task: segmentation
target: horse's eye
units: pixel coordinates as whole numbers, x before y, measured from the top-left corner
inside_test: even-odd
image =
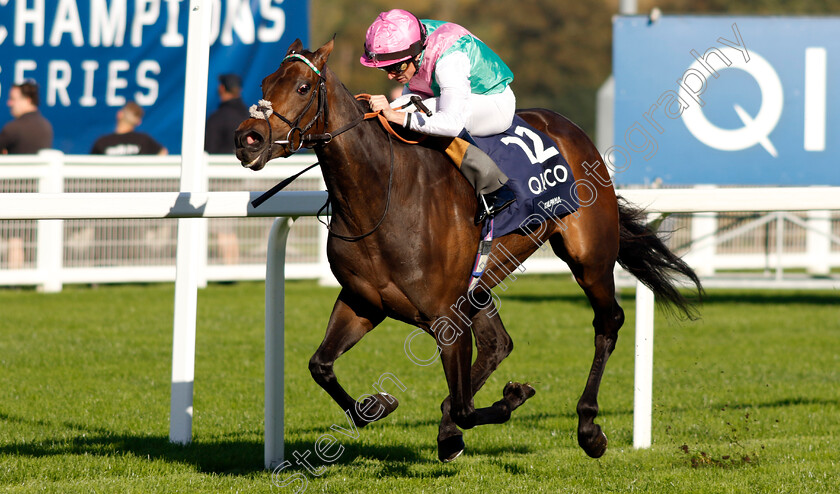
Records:
[[[298,94],[304,95],[309,92],[311,86],[308,84],[302,84],[297,90]]]

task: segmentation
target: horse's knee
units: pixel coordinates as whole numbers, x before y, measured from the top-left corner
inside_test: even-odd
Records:
[[[514,346],[512,338],[505,332],[503,336],[502,340],[499,345],[499,351],[502,358],[506,358],[507,356],[511,354]]]
[[[625,322],[625,315],[623,310],[617,302],[613,304],[612,309],[608,314],[604,315],[597,313],[592,323],[597,335],[598,334],[603,334],[607,335],[613,339],[617,339],[618,332]]]
[[[334,376],[333,369],[333,362],[326,362],[320,359],[317,353],[309,360],[309,371],[314,380],[319,383],[324,383]]]
[[[625,321],[625,314],[621,306],[615,303],[614,307],[613,322],[615,329],[616,334],[623,325]]]

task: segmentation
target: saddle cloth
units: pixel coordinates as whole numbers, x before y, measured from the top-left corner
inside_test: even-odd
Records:
[[[579,203],[574,186],[574,179],[572,171],[567,162],[550,138],[527,123],[520,116],[515,116],[511,127],[501,134],[484,137],[472,137],[479,148],[489,155],[509,178],[507,185],[515,192],[517,202],[495,215],[494,237],[500,237],[518,229],[536,226],[550,218],[561,218],[578,210]],[[484,221],[482,237],[486,236],[490,221]]]

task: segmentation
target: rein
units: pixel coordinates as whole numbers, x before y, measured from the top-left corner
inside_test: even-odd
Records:
[[[388,134],[395,137],[406,144],[417,144],[426,139],[427,135],[420,135],[417,140],[409,140],[403,137],[395,131],[388,120],[384,116],[381,111],[376,112],[365,113],[364,118],[365,120],[373,118],[378,118],[380,123]],[[369,102],[371,98],[371,94],[363,93],[355,96],[356,100]]]

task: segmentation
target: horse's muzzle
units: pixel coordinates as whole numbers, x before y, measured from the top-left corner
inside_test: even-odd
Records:
[[[266,135],[268,128],[262,129],[268,125],[262,120],[250,119],[243,122],[237,129],[234,134],[235,152],[237,159],[241,162],[242,166],[256,171],[262,169],[270,158],[266,148],[271,145],[267,141]]]

